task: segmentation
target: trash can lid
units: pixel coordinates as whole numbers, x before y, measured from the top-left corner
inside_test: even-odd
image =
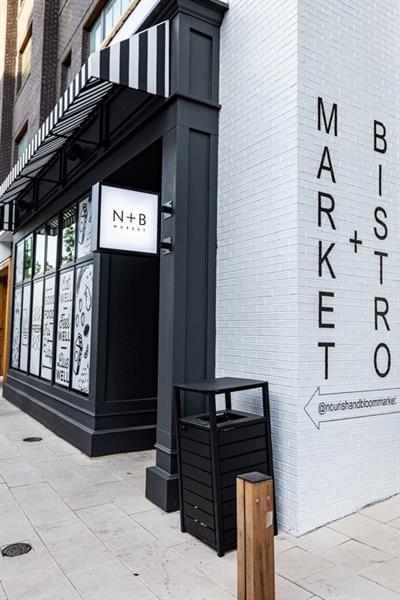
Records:
[[[257,388],[267,383],[266,381],[229,377],[222,377],[213,379],[205,380],[192,383],[176,384],[175,388],[182,390],[203,393],[214,393],[214,394],[238,391],[243,390]]]

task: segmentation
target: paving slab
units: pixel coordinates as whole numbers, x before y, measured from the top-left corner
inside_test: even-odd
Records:
[[[362,572],[362,576],[381,585],[382,586],[400,594],[400,557],[387,562],[376,565]]]
[[[144,493],[134,485],[129,482],[124,480],[125,481],[115,481],[106,483],[98,484],[94,487],[117,506],[127,513],[132,514],[139,513],[150,510],[154,511],[154,504],[145,498]]]
[[[345,568],[331,565],[333,566],[322,570],[298,581],[298,585],[326,600],[399,600],[398,595],[394,592],[362,577]]]
[[[209,577],[224,589],[235,595],[237,588],[237,563],[236,552],[231,552],[226,554],[222,562],[220,558],[216,557],[214,561],[208,563],[200,567],[203,574]]]
[[[31,600],[48,600],[52,599],[73,600],[78,600],[80,598],[71,582],[46,549],[43,548],[22,556],[8,559],[3,558],[2,561],[7,561],[6,566],[3,566],[4,572],[2,575],[2,581],[8,600],[21,600],[29,598]]]
[[[127,568],[120,564],[111,564],[97,567],[99,568],[72,573],[69,578],[83,599],[89,600],[157,600],[157,596],[137,577],[132,574]]]
[[[278,575],[277,575],[275,579],[275,586],[276,600],[310,600],[312,593],[285,579]]]
[[[103,504],[108,504],[109,500],[100,490],[95,489],[82,493],[78,493],[74,495],[70,496],[63,496],[64,500],[72,510],[76,510],[86,508],[97,506]]]
[[[38,483],[36,484],[18,487],[12,489],[15,498],[33,525],[38,526],[60,521],[63,521],[73,517],[73,512],[66,504],[47,483]]]
[[[366,516],[360,513],[356,513],[335,522],[329,525],[330,528],[341,533],[393,556],[394,557],[398,556],[400,545],[400,531],[386,524]]]
[[[79,517],[96,536],[104,542],[115,536],[133,535],[141,527],[132,518],[114,504],[110,503],[75,511]]]
[[[296,582],[305,577],[317,573],[322,570],[332,566],[327,560],[317,555],[298,547],[294,547],[277,555],[276,558],[275,569],[278,574],[292,582]]]
[[[146,467],[154,463],[155,451],[148,451],[90,458],[0,398],[0,547],[19,540],[32,543],[33,551],[24,557],[6,560],[0,557],[0,600],[158,600],[233,600],[236,596],[236,551],[218,559],[215,551],[181,530],[178,513],[165,513],[150,503],[144,495]],[[297,538],[283,531],[275,539],[277,600],[400,600],[398,589],[400,534],[400,495]],[[44,439],[35,446],[22,443],[21,438],[29,435],[38,435]]]
[[[360,574],[365,570],[393,559],[391,556],[365,544],[354,540],[350,540],[345,543],[328,550],[324,553],[324,558],[336,565],[345,567],[356,574]]]
[[[163,544],[168,547],[175,545],[180,541],[185,541],[185,537],[180,530],[180,520],[178,512],[170,513],[166,513],[157,508],[156,509],[132,515],[135,521],[151,533]]]
[[[220,585],[214,580],[209,569],[206,574],[187,563],[185,564],[172,549],[153,546],[144,549],[136,559],[135,572],[139,574],[140,578],[155,594],[159,598],[163,600],[183,600],[189,598],[193,600],[206,600],[222,591]]]
[[[369,506],[360,512],[361,514],[379,521],[386,523],[400,517],[400,496],[395,496],[388,499],[373,505]]]
[[[35,529],[22,509],[13,496],[13,500],[3,504],[0,502],[0,546],[1,548],[12,543],[21,542],[27,542],[36,546],[39,545],[43,545]]]
[[[8,486],[9,488],[36,483],[43,482],[43,479],[39,472],[22,456],[21,457],[17,457],[0,460],[0,473],[4,481]]]

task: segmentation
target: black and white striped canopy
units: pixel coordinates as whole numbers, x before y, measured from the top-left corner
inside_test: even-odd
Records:
[[[5,204],[14,203],[18,196],[32,181],[77,131],[103,98],[118,84],[163,97],[169,97],[169,22],[165,21],[118,43],[113,44],[90,55],[88,59],[57,103],[48,117],[31,141],[27,148],[0,187],[0,229],[13,229],[13,208],[6,210]]]

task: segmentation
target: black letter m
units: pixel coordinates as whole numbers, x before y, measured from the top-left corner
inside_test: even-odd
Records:
[[[323,122],[326,133],[329,134],[331,129],[332,123],[333,121],[334,125],[334,135],[337,136],[337,128],[338,124],[337,111],[337,105],[335,102],[332,106],[330,117],[328,123],[327,120],[323,99],[320,97],[318,97],[318,130],[321,131],[322,123]]]

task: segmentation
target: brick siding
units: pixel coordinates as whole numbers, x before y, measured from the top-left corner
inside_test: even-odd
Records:
[[[282,527],[298,535],[399,491],[400,456],[398,446],[400,391],[400,262],[399,243],[400,215],[398,202],[399,176],[399,33],[400,18],[397,0],[382,3],[362,0],[278,0],[231,0],[221,33],[221,99],[219,166],[217,301],[217,373],[269,379],[271,386],[273,437],[279,521]],[[322,423],[318,429],[304,409],[318,387],[321,394],[334,394],[335,402],[362,397],[390,395],[397,398],[397,413]],[[335,101],[338,106],[338,135],[317,130],[317,96],[323,97],[328,113]],[[318,227],[318,191],[333,194],[336,202],[334,231],[325,217]],[[392,358],[391,372],[383,379],[374,369],[374,352],[379,343],[388,344]],[[387,128],[388,148],[386,155],[373,151],[373,119],[382,121]],[[374,297],[383,296],[389,301],[389,332],[380,319],[379,332],[374,328]],[[389,234],[383,242],[376,238],[374,211],[378,205],[386,210]],[[320,240],[325,250],[335,242],[331,257],[336,276],[333,280],[325,263],[320,278],[318,268]],[[335,328],[319,327],[319,291],[335,293],[323,302],[335,310],[322,319],[335,324]],[[319,180],[317,176],[324,146],[330,149],[336,177],[336,184],[325,169]],[[329,380],[325,380],[324,350],[317,343],[336,342],[330,353]],[[260,411],[260,399],[251,393],[239,401],[243,408]],[[377,251],[386,251],[384,285],[380,285]],[[356,229],[363,242],[356,254],[350,241]],[[378,194],[378,165],[383,164],[383,194]],[[314,420],[325,419],[314,412]],[[381,371],[385,363],[381,354]]]

